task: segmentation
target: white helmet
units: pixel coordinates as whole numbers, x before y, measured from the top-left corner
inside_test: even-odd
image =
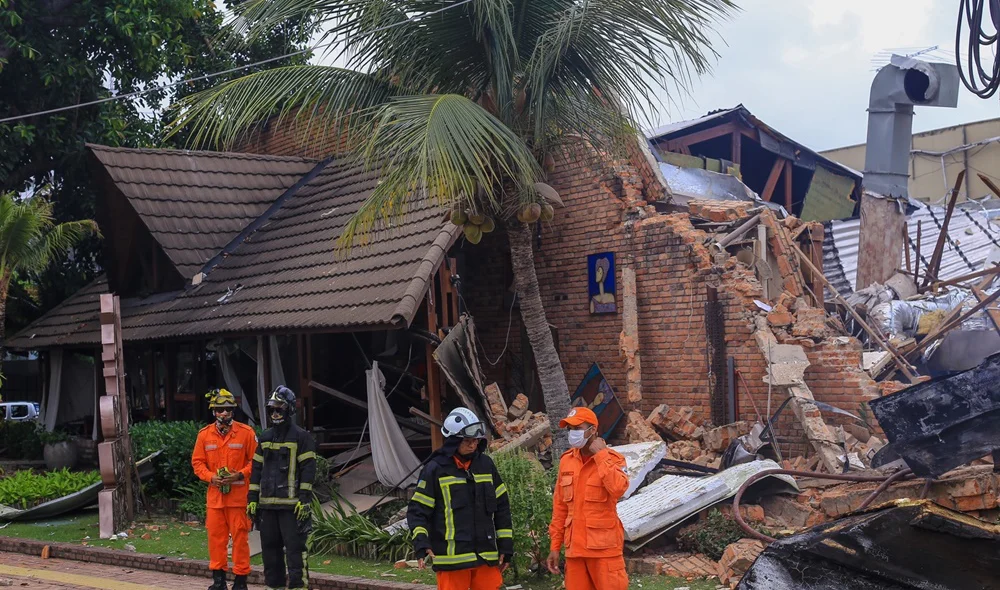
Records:
[[[486,431],[485,426],[481,420],[470,410],[462,406],[451,411],[445,419],[441,431],[445,437],[458,436],[465,438],[486,438]]]

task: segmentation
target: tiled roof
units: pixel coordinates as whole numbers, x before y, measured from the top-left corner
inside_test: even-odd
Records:
[[[248,224],[256,218],[278,197],[318,163],[304,158],[200,151],[118,148],[89,144],[89,147],[183,277],[190,279],[210,259]]]
[[[219,263],[199,285],[178,293],[158,294],[142,300],[122,300],[123,336],[126,341],[312,329],[335,331],[398,328],[411,323],[433,275],[460,231],[458,227],[445,222],[444,212],[432,204],[415,201],[405,221],[388,232],[377,234],[368,247],[357,247],[338,258],[334,242],[375,185],[375,178],[359,165],[333,162],[292,194],[266,222]],[[98,296],[108,288],[104,278],[85,288],[14,337],[6,346],[20,349],[99,343]],[[189,176],[170,170],[174,184],[189,182]],[[220,252],[225,242],[207,257]],[[243,228],[236,228],[230,239]]]

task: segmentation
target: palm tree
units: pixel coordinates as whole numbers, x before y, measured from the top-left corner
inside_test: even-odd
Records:
[[[324,41],[338,52],[330,55],[345,66],[295,65],[255,73],[191,96],[179,103],[171,134],[187,127],[192,144],[228,148],[254,126],[269,118],[292,119],[304,134],[329,133],[381,175],[380,184],[349,223],[338,244],[342,249],[366,240],[376,226],[403,216],[411,199],[431,199],[454,211],[453,221],[466,224],[465,235],[474,244],[499,221],[506,229],[522,319],[534,352],[547,411],[556,418],[569,410],[568,386],[547,323],[533,262],[530,225],[553,214],[549,201],[558,199],[549,186],[540,183],[570,142],[586,142],[603,152],[623,152],[627,142],[636,141],[636,129],[675,88],[685,86],[693,73],[705,73],[714,54],[708,37],[712,25],[735,9],[731,0],[246,0],[230,25],[234,38],[252,38],[289,19],[318,19],[327,26]],[[565,448],[565,435],[554,428],[556,452]]]
[[[99,233],[96,223],[90,220],[68,222],[56,224],[53,215],[53,205],[41,191],[32,196],[24,199],[17,198],[11,193],[0,194],[0,362],[2,362],[7,300],[10,285],[15,273],[21,274],[38,273],[44,270],[52,259],[66,253],[87,235]]]

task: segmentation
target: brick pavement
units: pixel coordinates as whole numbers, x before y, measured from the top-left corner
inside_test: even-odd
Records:
[[[109,565],[61,559],[48,559],[16,553],[0,553],[0,587],[9,585],[4,581],[12,582],[11,586],[36,590],[74,589],[123,590],[188,590],[206,588],[210,582],[207,578],[125,568]],[[251,585],[252,590],[263,590],[264,586]]]

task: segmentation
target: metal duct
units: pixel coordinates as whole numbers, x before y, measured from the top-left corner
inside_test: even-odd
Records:
[[[902,198],[908,196],[909,161],[911,145],[913,109],[915,105],[924,106],[957,107],[959,86],[959,75],[957,67],[951,64],[935,63],[894,55],[889,64],[878,72],[872,84],[870,96],[865,167],[863,189],[881,196]]]

